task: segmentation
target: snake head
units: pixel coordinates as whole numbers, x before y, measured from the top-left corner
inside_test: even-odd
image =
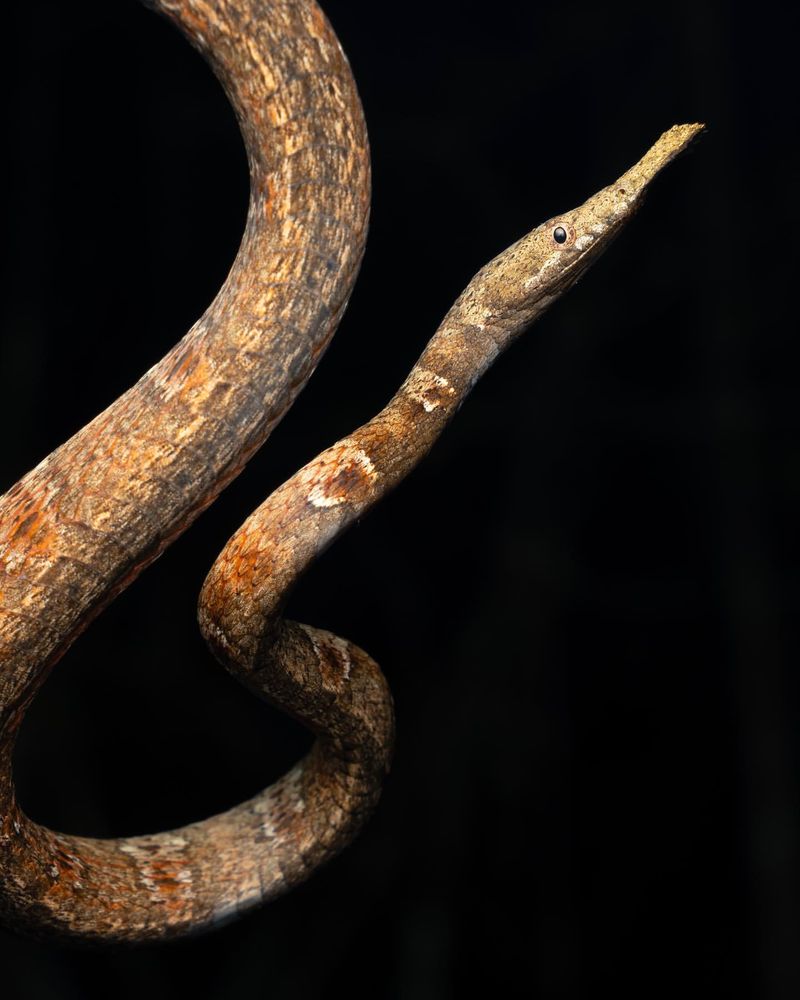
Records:
[[[641,159],[612,184],[604,188],[578,207],[546,221],[514,244],[479,271],[450,312],[452,320],[490,332],[501,349],[525,329],[557,298],[570,288],[634,215],[653,179],[705,129],[703,124],[675,125],[663,134]]]

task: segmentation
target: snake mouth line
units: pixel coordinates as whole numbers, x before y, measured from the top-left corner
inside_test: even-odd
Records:
[[[594,205],[602,209],[608,205],[605,219],[601,213],[599,223],[601,230],[586,249],[565,265],[557,285],[557,293],[561,294],[578,281],[593,262],[606,251],[619,235],[626,224],[641,208],[647,191],[666,166],[685,153],[707,128],[701,123],[675,125],[663,133],[641,158],[616,181],[588,200],[576,213],[591,215]]]

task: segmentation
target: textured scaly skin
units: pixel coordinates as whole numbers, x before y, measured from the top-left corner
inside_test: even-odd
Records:
[[[217,925],[289,889],[349,842],[374,806],[392,752],[393,719],[390,693],[376,664],[362,650],[329,633],[280,619],[289,589],[321,551],[419,463],[491,360],[575,281],[632,215],[654,175],[690,142],[701,126],[675,126],[631,171],[576,210],[540,226],[479,272],[452,308],[403,386],[380,414],[302,469],[253,514],[223,550],[202,587],[199,613],[201,628],[220,661],[252,691],[298,718],[318,735],[310,754],[272,787],[230,811],[169,833],[105,840],[67,836],[36,825],[19,810],[14,795],[10,756],[24,712],[50,669],[90,621],[198,515],[239,471],[289,406],[317,363],[345,307],[363,251],[369,202],[367,135],[350,69],[327,22],[311,0],[160,0],[152,5],[170,17],[211,62],[235,108],[247,148],[251,174],[251,200],[244,239],[229,278],[206,313],[180,343],[134,387],[13,487],[0,502],[0,916],[13,927],[92,942],[165,939]]]

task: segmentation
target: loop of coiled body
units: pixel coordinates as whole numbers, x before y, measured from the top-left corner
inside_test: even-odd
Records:
[[[347,697],[340,697],[326,657],[327,636],[315,637],[320,654],[304,681],[330,704],[332,723],[309,759],[257,798],[215,818],[170,833],[105,841],[65,836],[42,828],[23,815],[16,805],[11,770],[13,743],[25,710],[52,666],[97,613],[176,537],[238,472],[287,409],[319,360],[347,302],[363,252],[369,204],[369,167],[366,129],[349,66],[332,31],[313,0],[160,0],[152,5],[173,20],[213,65],[236,111],[250,162],[251,197],[245,234],[233,268],[215,301],[186,337],[131,390],[21,480],[0,502],[0,912],[11,925],[90,940],[135,940],[163,938],[212,925],[289,887],[352,836],[385,767],[392,727],[390,698],[377,668],[360,652],[347,646],[351,669]],[[353,691],[376,708],[365,724],[349,702]],[[286,709],[301,713],[286,690]]]
[[[282,619],[283,606],[296,581],[326,546],[392,488],[423,458],[481,374],[498,354],[574,283],[634,212],[652,178],[698,133],[700,126],[675,126],[619,181],[574,210],[533,230],[480,271],[455,303],[400,390],[377,416],[318,456],[275,492],[237,531],[210,571],[200,597],[199,624],[216,657],[250,690],[295,716],[318,736],[309,756],[263,793],[227,812],[167,833],[105,841],[50,832],[24,816],[15,800],[11,764],[15,737],[26,709],[54,664],[90,621],[196,517],[238,472],[290,405],[314,368],[347,302],[363,251],[369,202],[367,135],[352,77],[337,41],[313,0],[157,0],[153,5],[173,19],[213,64],[238,115],[251,166],[251,199],[246,230],[236,261],[219,295],[188,335],[127,393],[15,485],[0,503],[0,917],[17,927],[97,942],[163,939],[214,926],[288,889],[347,844],[373,807],[389,762],[394,727],[390,693],[376,664],[361,649],[329,633]]]

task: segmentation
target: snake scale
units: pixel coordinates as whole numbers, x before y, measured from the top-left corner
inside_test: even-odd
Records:
[[[198,621],[217,659],[248,689],[300,720],[317,736],[312,749],[290,772],[254,798],[220,815],[166,833],[105,840],[69,836],[48,830],[26,817],[15,802],[12,749],[27,707],[55,663],[101,610],[175,539],[240,471],[289,407],[317,364],[348,302],[364,249],[370,200],[368,139],[352,74],[334,33],[313,0],[152,0],[147,4],[173,21],[214,68],[236,112],[250,161],[251,194],[245,231],[233,268],[213,303],[183,339],[131,389],[13,486],[0,501],[0,917],[14,929],[91,943],[160,940],[216,926],[290,889],[350,841],[373,808],[390,758],[394,725],[390,692],[376,663],[358,647],[327,632],[281,618],[290,589],[325,547],[401,480],[426,454],[482,373],[500,353],[584,272],[636,210],[651,179],[701,131],[701,125],[674,126],[632,168],[581,206],[539,226],[483,268],[456,301],[397,394],[377,416],[315,458],[275,492],[236,532],[211,569],[200,596]]]

